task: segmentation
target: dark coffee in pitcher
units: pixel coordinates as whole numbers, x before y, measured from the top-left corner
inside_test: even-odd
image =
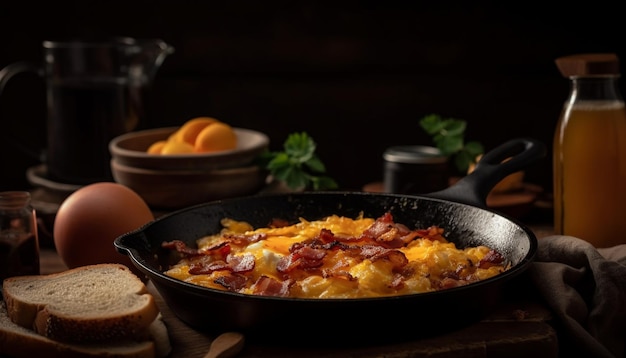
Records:
[[[86,184],[94,182],[111,180],[109,142],[113,138],[137,127],[141,113],[141,103],[138,103],[140,89],[129,86],[122,77],[116,80],[100,78],[88,81],[65,79],[50,81],[48,85],[48,143],[46,157],[49,178],[59,182],[75,184]]]
[[[158,39],[136,39],[124,37],[95,41],[43,41],[43,67],[24,62],[10,64],[0,71],[0,94],[11,77],[24,71],[34,71],[44,77],[47,91],[47,144],[44,155],[48,179],[62,183],[82,185],[103,181],[111,181],[109,142],[115,137],[136,129],[144,121],[142,97],[145,90],[150,84],[166,56],[174,51],[173,47]]]

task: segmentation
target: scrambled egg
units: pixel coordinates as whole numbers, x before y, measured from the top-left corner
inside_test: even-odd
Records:
[[[431,237],[416,237],[404,245],[393,249],[402,253],[406,260],[389,259],[386,255],[383,259],[356,254],[350,249],[328,249],[323,259],[315,262],[317,266],[287,270],[277,269],[281,262],[288,263],[293,245],[297,243],[305,243],[318,238],[323,229],[330,231],[337,240],[351,247],[357,247],[358,238],[377,221],[372,218],[359,217],[355,219],[332,215],[321,220],[309,221],[301,218],[299,223],[282,227],[267,227],[254,229],[248,223],[227,219],[222,220],[223,230],[218,234],[204,237],[197,240],[199,254],[211,252],[225,242],[229,245],[228,255],[253,255],[254,267],[238,272],[234,268],[210,270],[199,274],[190,273],[192,265],[205,265],[207,260],[204,255],[186,257],[166,272],[169,276],[195,284],[223,290],[232,290],[247,294],[268,294],[307,298],[355,298],[388,296],[429,292],[462,285],[492,277],[508,269],[499,261],[481,265],[481,260],[494,253],[490,248],[483,246],[458,249],[441,235],[435,239]],[[255,284],[262,276],[288,288],[288,293],[258,292]],[[234,276],[245,279],[246,283],[241,287],[234,288],[225,283]],[[232,241],[233,237],[258,238],[262,239],[240,242]],[[292,256],[291,260],[297,260],[301,256]],[[222,259],[226,260],[227,256],[221,255]]]

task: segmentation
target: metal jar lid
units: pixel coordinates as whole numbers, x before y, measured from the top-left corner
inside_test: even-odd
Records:
[[[412,164],[428,164],[445,163],[448,159],[446,156],[442,155],[439,149],[431,146],[409,145],[405,146],[398,146],[388,147],[383,154],[383,159],[388,162]]]

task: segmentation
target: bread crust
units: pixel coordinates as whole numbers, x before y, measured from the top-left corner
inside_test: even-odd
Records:
[[[144,283],[125,266],[118,264],[99,264],[80,267],[51,275],[21,276],[6,279],[3,285],[3,294],[9,319],[18,325],[32,330],[41,335],[57,341],[75,343],[110,342],[128,340],[141,340],[147,337],[148,328],[159,314],[159,310],[154,298],[148,291]],[[114,293],[102,292],[108,289]],[[103,301],[99,302],[100,296],[104,297]],[[127,301],[129,308],[123,306]],[[114,291],[121,286],[120,292]],[[47,291],[60,291],[51,293]]]
[[[17,325],[11,321],[7,314],[5,304],[0,300],[0,355],[15,358],[45,357],[50,358],[81,358],[96,357],[119,358],[153,358],[157,356],[165,356],[166,352],[158,354],[155,343],[149,339],[141,342],[122,342],[107,344],[72,344],[55,341],[38,334],[33,331]]]

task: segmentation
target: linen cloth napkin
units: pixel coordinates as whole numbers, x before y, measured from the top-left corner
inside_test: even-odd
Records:
[[[586,241],[570,236],[554,235],[539,239],[537,255],[529,270],[532,281],[553,312],[558,326],[561,356],[602,357],[625,357],[626,353],[626,245],[597,249]]]

